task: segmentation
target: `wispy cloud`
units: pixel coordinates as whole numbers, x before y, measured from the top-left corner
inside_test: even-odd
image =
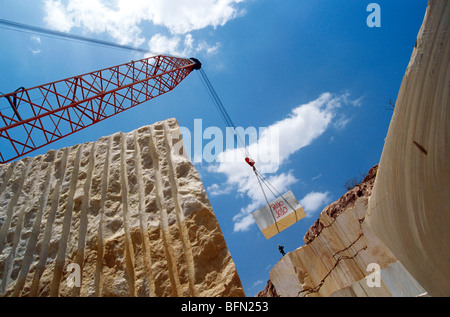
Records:
[[[309,192],[304,198],[300,200],[300,204],[304,209],[307,216],[308,217],[312,217],[312,215],[322,207],[327,204],[331,201],[331,197],[329,192]]]
[[[219,47],[218,43],[209,44],[202,40],[198,41],[193,38],[192,32],[210,27],[215,28],[225,25],[229,21],[243,15],[244,11],[238,5],[245,0],[197,0],[193,1],[175,0],[119,0],[115,1],[97,0],[70,0],[63,2],[59,0],[44,0],[44,9],[46,13],[45,21],[51,28],[68,33],[72,28],[78,27],[88,33],[107,33],[121,44],[129,44],[140,45],[147,42],[150,46],[150,51],[175,54],[180,53],[189,53],[204,52],[208,54],[214,53]],[[143,26],[147,23],[163,28],[165,33],[154,34],[149,38],[143,35]]]
[[[31,49],[30,47],[30,52],[34,55],[36,55],[42,52],[41,51],[40,49]]]
[[[310,144],[319,137],[340,118],[337,111],[348,102],[348,94],[340,95],[334,95],[330,93],[324,93],[315,100],[294,108],[284,119],[274,123],[267,128],[267,134],[260,135],[258,141],[248,147],[251,157],[259,157],[258,151],[266,151],[265,147],[270,146],[278,148],[278,160],[277,164],[281,165],[289,160],[290,156]],[[233,217],[234,225],[234,231],[246,231],[255,223],[251,213],[265,204],[266,201],[255,176],[251,168],[240,162],[231,162],[226,159],[207,168],[209,172],[225,174],[226,182],[222,186],[231,186],[241,195],[250,199],[250,203],[244,207]],[[283,173],[266,176],[269,181],[281,194],[287,191],[291,185],[298,181],[292,170]],[[311,193],[305,196],[301,202],[305,203],[305,208],[308,212],[312,213],[329,200],[329,192],[323,193]],[[223,156],[235,157],[242,149],[233,149],[223,152]],[[278,135],[276,141],[269,142],[265,139],[272,130],[276,130]],[[262,171],[266,166],[270,171],[272,162],[257,162],[258,169]]]
[[[30,39],[33,44],[34,48],[29,48],[30,52],[34,55],[40,54],[41,53],[41,49],[40,48],[36,48],[36,46],[40,46],[41,42],[41,40],[39,36],[33,35]]]
[[[213,184],[207,188],[207,190],[208,194],[212,197],[229,194],[232,190],[232,187],[228,185],[229,186],[226,186],[222,187],[217,184]]]
[[[260,285],[264,284],[265,283],[261,280],[257,280],[259,281],[254,282],[251,287],[252,288],[253,288]]]
[[[152,52],[163,53],[169,54],[177,56],[187,56],[191,54],[196,54],[200,52],[204,53],[208,55],[214,54],[220,48],[220,43],[216,43],[215,45],[211,45],[203,41],[199,41],[195,40],[191,34],[188,34],[183,37],[179,35],[170,36],[166,36],[159,33],[152,36],[148,43],[149,48]]]
[[[42,43],[41,42],[41,40],[39,36],[33,35],[32,37],[31,35],[31,40],[38,44]]]

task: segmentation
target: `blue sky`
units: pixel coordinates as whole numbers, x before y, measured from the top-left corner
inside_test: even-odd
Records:
[[[344,182],[353,177],[359,177],[379,161],[392,113],[389,102],[395,102],[426,8],[427,0],[377,1],[381,9],[381,27],[367,27],[367,5],[374,1],[233,0],[216,1],[148,0],[76,0],[56,1],[0,0],[0,18],[123,44],[138,46],[156,52],[185,57],[195,56],[202,61],[203,67],[235,124],[242,127],[278,127],[280,131],[279,147],[281,163],[276,172],[267,174],[281,193],[290,189],[305,208],[309,216],[267,241],[249,215],[263,203],[261,192],[251,171],[244,163],[236,165],[201,162],[194,163],[201,176],[248,297],[253,296],[266,285],[270,270],[280,258],[276,244],[283,244],[288,252],[303,245],[303,237],[322,209],[345,193]],[[0,92],[12,92],[20,86],[30,87],[142,58],[144,54],[68,41],[0,28],[1,47],[0,52]],[[202,119],[202,126],[226,128],[198,76],[194,71],[175,90],[42,149],[36,155],[57,148],[94,140],[119,131],[127,132],[148,124],[171,117],[177,118],[181,126],[193,131],[194,119]]]

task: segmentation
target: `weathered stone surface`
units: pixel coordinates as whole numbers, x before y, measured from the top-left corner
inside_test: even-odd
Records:
[[[450,1],[430,0],[424,20],[409,64],[402,82],[379,165],[379,170],[370,201],[367,221],[376,234],[392,251],[404,266],[427,291],[432,296],[450,296],[450,194],[450,66]]]
[[[316,221],[310,228],[305,235],[303,239],[305,243],[309,243],[313,241],[317,235],[319,235],[325,226],[330,226],[330,221],[334,222],[337,217],[349,207],[353,206],[359,197],[369,197],[371,193],[378,167],[378,165],[376,165],[370,169],[367,175],[362,182],[346,193],[335,202],[326,207],[322,212],[320,216]]]
[[[363,223],[372,186],[376,173],[375,166],[363,183],[348,192],[338,200],[324,209],[317,220],[304,237],[305,245],[283,257],[270,272],[270,279],[273,283],[277,292],[281,296],[329,296],[336,291],[348,286],[366,276],[366,269],[369,264],[376,262],[382,269],[397,260],[392,254],[373,234]]]
[[[391,264],[387,267],[380,270],[379,274],[380,278],[379,286],[374,283],[377,279],[369,276],[331,294],[332,297],[412,297],[410,296],[420,297],[428,294],[408,272],[399,261],[398,261]],[[367,279],[369,279],[373,282],[368,282]]]
[[[369,172],[363,182],[352,189],[335,202],[326,207],[321,213],[318,219],[305,235],[304,240],[306,244],[284,256],[274,267],[270,272],[270,280],[273,284],[274,293],[284,297],[323,296],[416,296],[426,292],[415,280],[386,246],[375,235],[365,221],[368,203],[378,167],[374,166]],[[376,286],[366,282],[366,278],[372,278],[373,269],[370,267],[374,264],[379,268],[380,275],[377,275]]]
[[[244,296],[242,285],[198,173],[187,157],[181,154],[182,144],[178,124],[174,118],[127,133],[118,133],[92,142],[61,149],[33,158],[27,158],[0,167],[0,294],[6,296]],[[74,267],[79,266],[81,273],[81,286],[73,285]]]
[[[259,291],[256,297],[279,297],[273,284],[269,279],[264,290],[263,291]]]

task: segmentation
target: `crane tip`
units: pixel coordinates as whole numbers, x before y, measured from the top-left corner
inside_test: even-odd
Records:
[[[193,57],[191,57],[190,60],[192,60],[195,64],[193,68],[195,70],[200,70],[202,65],[202,63],[197,59]]]

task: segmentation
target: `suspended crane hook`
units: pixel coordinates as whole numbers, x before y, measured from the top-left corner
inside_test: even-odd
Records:
[[[257,168],[253,165],[255,165],[255,161],[252,159],[248,157],[246,157],[245,160],[248,165],[253,168],[254,172],[256,169]]]

